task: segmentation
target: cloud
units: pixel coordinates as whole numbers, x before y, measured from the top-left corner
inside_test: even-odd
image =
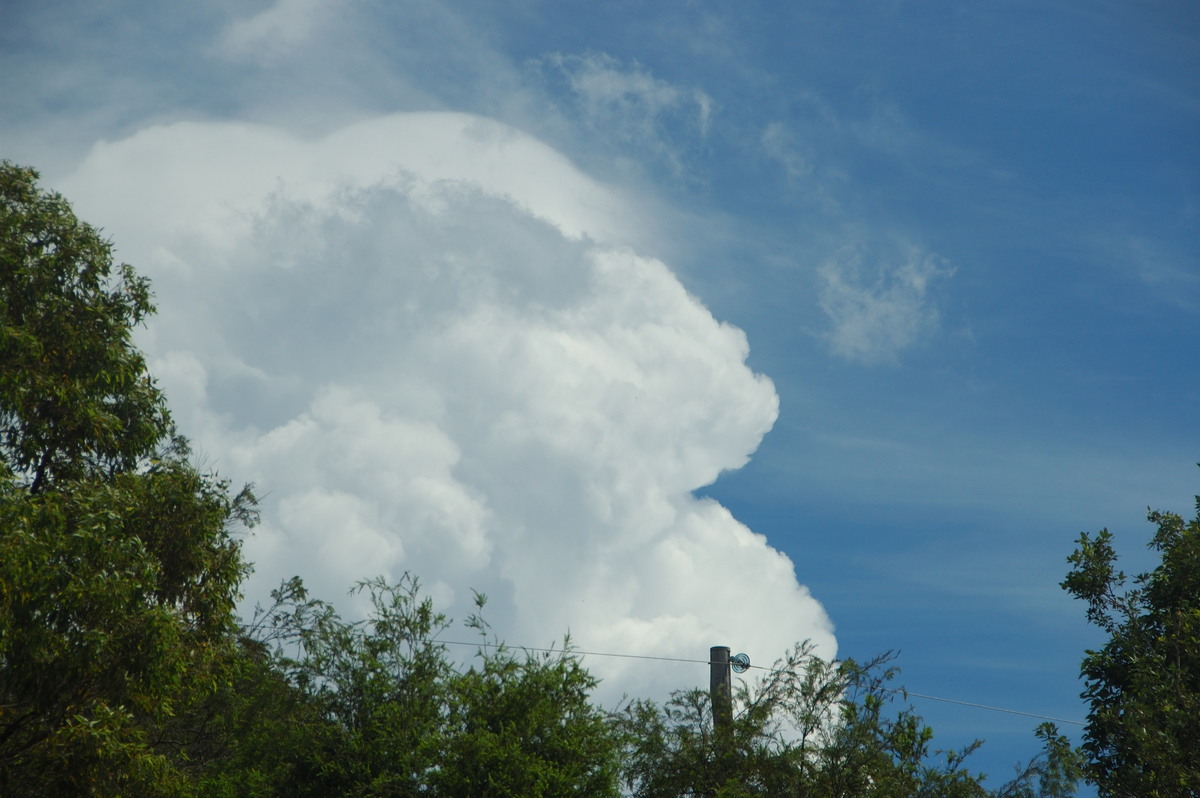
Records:
[[[1200,306],[1200,276],[1195,272],[1193,259],[1160,238],[1136,235],[1132,236],[1114,232],[1121,227],[1114,223],[1108,232],[1093,237],[1088,246],[1096,251],[1092,259],[1099,263],[1110,262],[1116,270],[1131,271],[1150,292],[1156,301],[1165,303],[1187,313],[1194,313]],[[1129,297],[1123,297],[1121,302],[1128,303]]]
[[[865,364],[895,363],[900,352],[913,346],[922,338],[937,327],[940,315],[930,295],[932,285],[950,277],[954,272],[940,256],[909,246],[898,266],[880,262],[872,269],[864,264],[864,253],[858,249],[845,249],[839,256],[825,262],[817,271],[821,280],[820,305],[832,324],[832,328],[825,337],[833,353],[848,360]]]
[[[628,65],[605,53],[575,55],[555,53],[534,61],[532,65],[553,83],[562,80],[576,117],[592,132],[626,148],[632,147],[651,159],[665,164],[676,177],[685,172],[685,156],[689,146],[707,136],[714,111],[713,101],[707,93],[695,88],[683,88],[656,77],[647,69],[635,61]]]
[[[239,60],[269,62],[304,46],[316,30],[335,15],[337,6],[344,4],[339,0],[277,0],[274,4],[256,15],[229,23],[219,38],[218,51],[227,57]]]
[[[637,203],[582,174],[556,152],[508,127],[463,114],[406,114],[372,119],[310,141],[264,126],[189,123],[150,128],[122,141],[98,145],[63,188],[83,217],[103,225],[127,259],[152,278],[161,310],[144,342],[183,428],[229,478],[255,481],[263,495],[263,524],[245,547],[257,570],[245,588],[249,600],[261,600],[280,579],[299,572],[322,597],[340,596],[354,579],[413,571],[451,614],[466,615],[473,587],[491,596],[490,612],[498,631],[515,644],[546,645],[568,630],[583,649],[702,658],[710,645],[727,644],[768,662],[799,638],[813,638],[828,657],[836,647],[828,617],[797,579],[792,563],[718,504],[691,493],[745,462],[775,421],[779,402],[770,380],[747,369],[748,344],[742,331],[717,321],[663,264],[632,247],[643,233]],[[609,698],[704,682],[692,666],[644,668],[630,660],[596,660],[588,664],[610,680]]]
[[[784,174],[791,184],[811,175],[813,169],[810,159],[802,153],[785,125],[779,122],[772,122],[766,126],[761,137],[761,144],[766,155],[783,166]]]

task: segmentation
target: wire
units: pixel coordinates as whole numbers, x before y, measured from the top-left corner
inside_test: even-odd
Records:
[[[913,697],[1004,713],[1081,726],[1086,725],[1083,721],[1059,718],[1040,714],[1021,711],[946,698],[922,694],[899,688],[882,688],[890,692],[898,692],[903,694],[907,697]]]
[[[572,649],[543,648],[491,643],[434,640],[433,642],[448,645],[471,646],[494,648],[509,648],[544,653],[636,659],[712,665],[711,661],[703,660],[606,652],[587,651]],[[911,697],[1002,713],[1028,717],[1066,724],[1085,726],[1085,722],[1017,710],[918,693],[902,688],[889,688],[883,687],[884,691]],[[748,669],[771,670],[765,666],[749,665]]]
[[[598,656],[618,658],[639,659],[709,665],[714,663],[704,660],[604,652],[587,651],[571,649],[542,648],[504,644],[453,641],[443,640],[434,640],[430,642],[448,645],[475,646],[494,648],[507,648],[544,653],[559,654],[567,654],[585,656]],[[757,669],[770,670],[763,666],[750,665],[746,667]]]
[[[575,649],[545,648],[496,643],[455,641],[435,639],[428,642],[444,645],[471,646],[486,648],[504,648],[543,653],[633,659],[708,665],[716,664],[707,660],[607,652],[588,651]],[[882,691],[902,694],[906,698],[911,697],[996,712],[1085,727],[1086,722],[959,700],[919,693],[902,688],[892,688],[882,687]],[[751,665],[745,666],[750,669],[771,670],[767,666]],[[260,628],[276,628],[268,625]]]

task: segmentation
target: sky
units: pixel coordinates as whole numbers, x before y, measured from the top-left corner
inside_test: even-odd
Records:
[[[268,0],[167,4],[136,0],[0,1],[0,157],[34,167],[153,284],[159,312],[137,339],[202,463],[234,482],[256,484],[264,520],[243,545],[256,570],[243,587],[247,611],[293,573],[353,615],[355,580],[414,572],[440,608],[462,620],[479,589],[497,634],[514,645],[551,646],[567,632],[581,650],[705,660],[710,645],[727,645],[765,666],[805,638],[831,659],[899,652],[900,683],[914,693],[1081,721],[1079,658],[1102,640],[1059,584],[1079,532],[1110,528],[1131,572],[1149,567],[1147,507],[1190,514],[1200,480],[1200,263],[1200,12],[1187,2],[679,2]],[[1034,718],[913,697],[944,748],[987,740],[972,762],[996,784],[1036,751]],[[707,684],[704,664],[588,656],[605,701]]]

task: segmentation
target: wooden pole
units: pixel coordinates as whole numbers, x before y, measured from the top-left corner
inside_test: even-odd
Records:
[[[730,648],[726,646],[712,646],[710,650],[710,695],[712,707],[714,732],[723,729],[728,729],[732,721],[732,685],[730,659]]]
[[[731,763],[730,759],[732,728],[732,678],[730,660],[730,648],[725,646],[712,646],[710,650],[710,697],[713,719],[713,739],[716,770],[712,773],[713,781],[705,791],[706,798],[712,798],[729,777]]]

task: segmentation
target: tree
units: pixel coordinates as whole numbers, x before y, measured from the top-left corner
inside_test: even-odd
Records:
[[[419,581],[406,575],[396,585],[377,579],[360,583],[353,592],[367,595],[373,610],[369,618],[359,621],[344,621],[332,605],[310,597],[298,576],[273,591],[274,604],[251,622],[248,635],[271,651],[272,668],[299,700],[293,706],[305,722],[289,723],[276,716],[258,714],[256,723],[265,724],[277,738],[262,749],[241,751],[243,764],[258,760],[285,776],[267,794],[285,796],[421,795],[439,753],[445,673],[448,667],[443,647],[432,639],[448,625],[445,617],[434,611],[431,601],[419,596]]]
[[[1081,534],[1076,551],[1067,559],[1073,566],[1061,587],[1088,604],[1087,618],[1109,636],[1103,648],[1087,651],[1080,670],[1086,684],[1082,695],[1090,704],[1083,748],[1087,756],[1087,779],[1098,786],[1101,796],[1200,796],[1200,640],[1200,501],[1197,497],[1197,518],[1187,523],[1175,513],[1150,511],[1147,519],[1158,527],[1148,546],[1159,553],[1160,563],[1151,571],[1137,575],[1127,589],[1127,576],[1116,568],[1117,557],[1107,528],[1094,535]]]
[[[901,690],[887,686],[897,673],[889,654],[860,665],[850,660],[830,664],[813,655],[810,645],[800,644],[755,685],[741,685],[737,697],[738,711],[727,736],[712,731],[710,699],[705,691],[679,691],[661,708],[645,700],[630,703],[620,716],[626,742],[624,781],[629,793],[640,798],[795,796],[799,798],[848,798],[862,796],[965,798],[1062,798],[1073,795],[1078,778],[1077,756],[1069,744],[1051,725],[1038,729],[1045,753],[1024,767],[1014,780],[991,793],[982,786],[983,777],[963,767],[978,741],[960,750],[933,750],[933,732],[910,707],[888,710]]]
[[[0,162],[0,792],[7,794],[175,794],[188,791],[176,742],[162,739],[163,726],[179,708],[212,691],[222,678],[233,640],[235,592],[245,570],[232,529],[253,522],[254,502],[248,490],[234,497],[224,482],[194,469],[185,444],[173,431],[166,405],[131,340],[132,330],[152,311],[147,283],[123,265],[114,278],[110,245],[93,228],[77,220],[63,198],[37,188],[37,172]]]
[[[275,605],[258,615],[248,629],[250,637],[273,649],[274,670],[287,685],[264,681],[261,691],[251,685],[240,712],[237,751],[226,761],[217,763],[202,780],[208,795],[243,794],[227,787],[243,782],[248,772],[259,780],[258,795],[303,796],[521,796],[616,796],[617,741],[604,713],[589,702],[596,682],[570,653],[518,656],[498,643],[481,643],[474,665],[463,669],[434,638],[448,628],[448,622],[419,591],[418,580],[406,574],[395,585],[379,579],[360,583],[355,591],[368,596],[373,612],[361,621],[344,621],[330,604],[309,598],[300,579],[293,578],[274,593]],[[486,637],[489,629],[477,612],[467,623]],[[294,698],[285,714],[278,713],[289,690]]]
[[[64,197],[38,188],[36,171],[0,161],[0,411],[0,466],[34,494],[59,480],[129,471],[156,449],[171,431],[164,399],[148,375],[142,355],[131,345],[132,330],[153,312],[148,283],[127,265],[120,265],[113,280],[112,246],[92,227],[77,219]]]
[[[521,657],[498,641],[488,641],[490,629],[481,614],[487,597],[476,593],[477,612],[466,623],[484,638],[477,652],[478,665],[455,673],[448,682],[445,739],[441,763],[432,780],[437,794],[455,798],[484,798],[488,796],[577,796],[581,798],[604,798],[617,795],[619,741],[606,713],[589,702],[597,681],[571,652],[570,638],[564,639],[561,652],[525,652]]]

